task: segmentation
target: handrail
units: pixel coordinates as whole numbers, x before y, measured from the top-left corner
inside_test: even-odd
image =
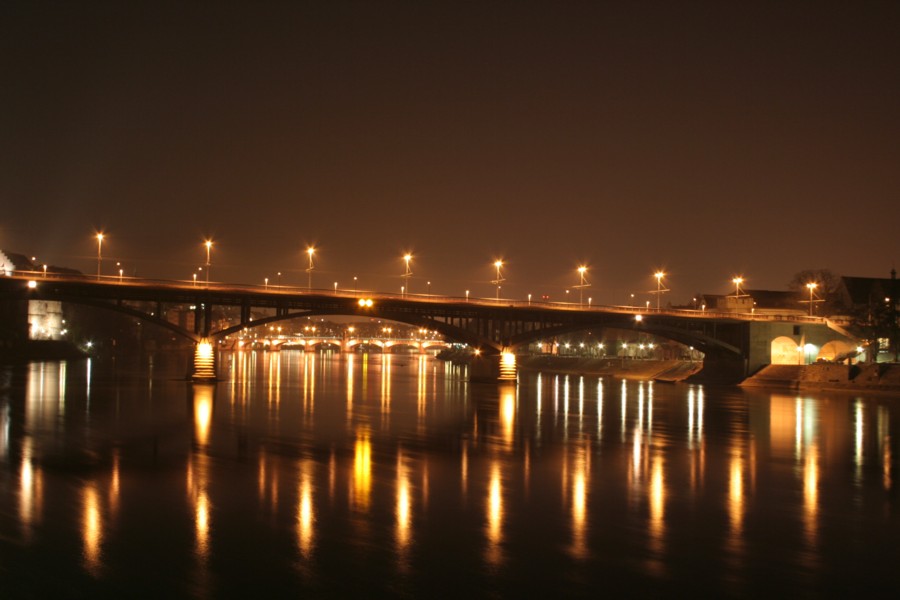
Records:
[[[814,316],[789,313],[773,314],[745,313],[704,309],[689,309],[673,308],[659,309],[634,306],[591,304],[586,306],[582,303],[536,300],[521,300],[406,293],[400,294],[357,289],[352,290],[325,288],[308,289],[304,287],[285,285],[263,285],[206,281],[157,279],[118,275],[94,275],[46,272],[42,271],[16,271],[7,277],[24,280],[45,281],[79,282],[114,286],[127,285],[133,287],[160,287],[164,289],[226,291],[296,296],[302,295],[331,296],[344,299],[370,298],[378,300],[404,301],[440,304],[453,303],[484,307],[496,307],[522,309],[534,308],[576,312],[589,312],[640,315],[646,318],[653,315],[713,319],[725,319],[749,321],[805,323],[824,323],[831,321],[837,324],[851,324],[851,318],[842,316]]]

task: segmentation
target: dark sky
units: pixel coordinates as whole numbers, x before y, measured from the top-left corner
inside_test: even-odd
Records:
[[[0,3],[0,248],[37,256],[39,261],[95,271],[96,229],[105,230],[104,256],[141,276],[187,278],[205,261],[203,238],[214,238],[212,279],[260,284],[280,270],[285,283],[306,284],[304,249],[313,242],[318,249],[315,285],[349,287],[355,275],[363,287],[400,291],[403,251],[413,251],[414,293],[431,281],[434,293],[494,296],[492,261],[504,258],[505,297],[546,294],[558,300],[577,279],[576,266],[587,263],[594,302],[624,302],[629,293],[654,289],[653,270],[665,268],[673,302],[687,301],[696,292],[727,292],[733,274],[744,273],[750,288],[782,289],[801,268],[827,268],[846,275],[885,276],[900,258],[900,2],[504,2],[122,3]]]

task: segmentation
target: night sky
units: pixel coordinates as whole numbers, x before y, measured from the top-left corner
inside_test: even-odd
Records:
[[[795,271],[823,267],[845,275],[885,277],[900,259],[900,2],[819,2],[238,2],[170,3],[4,2],[0,6],[0,248],[35,256],[40,261],[95,272],[96,230],[105,230],[105,271],[121,260],[127,275],[188,279],[205,260],[204,238],[213,237],[212,280],[261,284],[281,270],[284,284],[306,285],[306,246],[317,246],[314,286],[367,287],[399,292],[405,250],[414,253],[412,291],[456,295],[493,296],[494,259],[505,260],[503,296],[521,298],[530,293],[564,299],[581,263],[588,265],[594,303],[620,303],[655,288],[654,270],[665,269],[672,303],[687,302],[696,292],[727,293],[733,275],[744,274],[749,288],[785,289]]]

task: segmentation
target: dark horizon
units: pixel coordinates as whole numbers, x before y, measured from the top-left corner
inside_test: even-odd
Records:
[[[796,271],[824,267],[842,275],[887,277],[896,263],[900,140],[900,5],[873,2],[833,6],[818,3],[731,5],[712,3],[634,5],[522,3],[332,3],[310,6],[232,2],[210,5],[7,3],[0,7],[0,68],[5,84],[0,99],[0,195],[5,211],[0,223],[0,247],[91,274],[96,268],[96,231],[103,231],[106,273],[119,260],[128,275],[188,279],[205,261],[204,239],[213,238],[212,279],[259,284],[282,271],[284,284],[306,286],[306,247],[317,246],[314,287],[353,287],[399,292],[405,251],[413,252],[413,291],[456,295],[493,296],[494,259],[505,260],[503,296],[521,298],[530,293],[560,299],[578,282],[577,266],[586,265],[595,303],[616,303],[655,288],[654,271],[666,270],[671,303],[685,303],[696,293],[728,293],[733,275],[743,275],[750,289],[785,289]]]

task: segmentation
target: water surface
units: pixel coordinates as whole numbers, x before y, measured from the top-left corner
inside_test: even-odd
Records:
[[[897,478],[899,417],[895,398],[828,393],[785,393],[546,374],[520,374],[519,385],[468,384],[464,371],[426,356],[285,353],[223,353],[219,367],[227,380],[206,386],[183,382],[184,357],[157,356],[134,364],[107,362],[34,363],[0,370],[0,595],[7,597],[353,597],[394,596],[518,597],[545,594],[584,596],[606,593],[845,595],[899,588],[900,526]]]

